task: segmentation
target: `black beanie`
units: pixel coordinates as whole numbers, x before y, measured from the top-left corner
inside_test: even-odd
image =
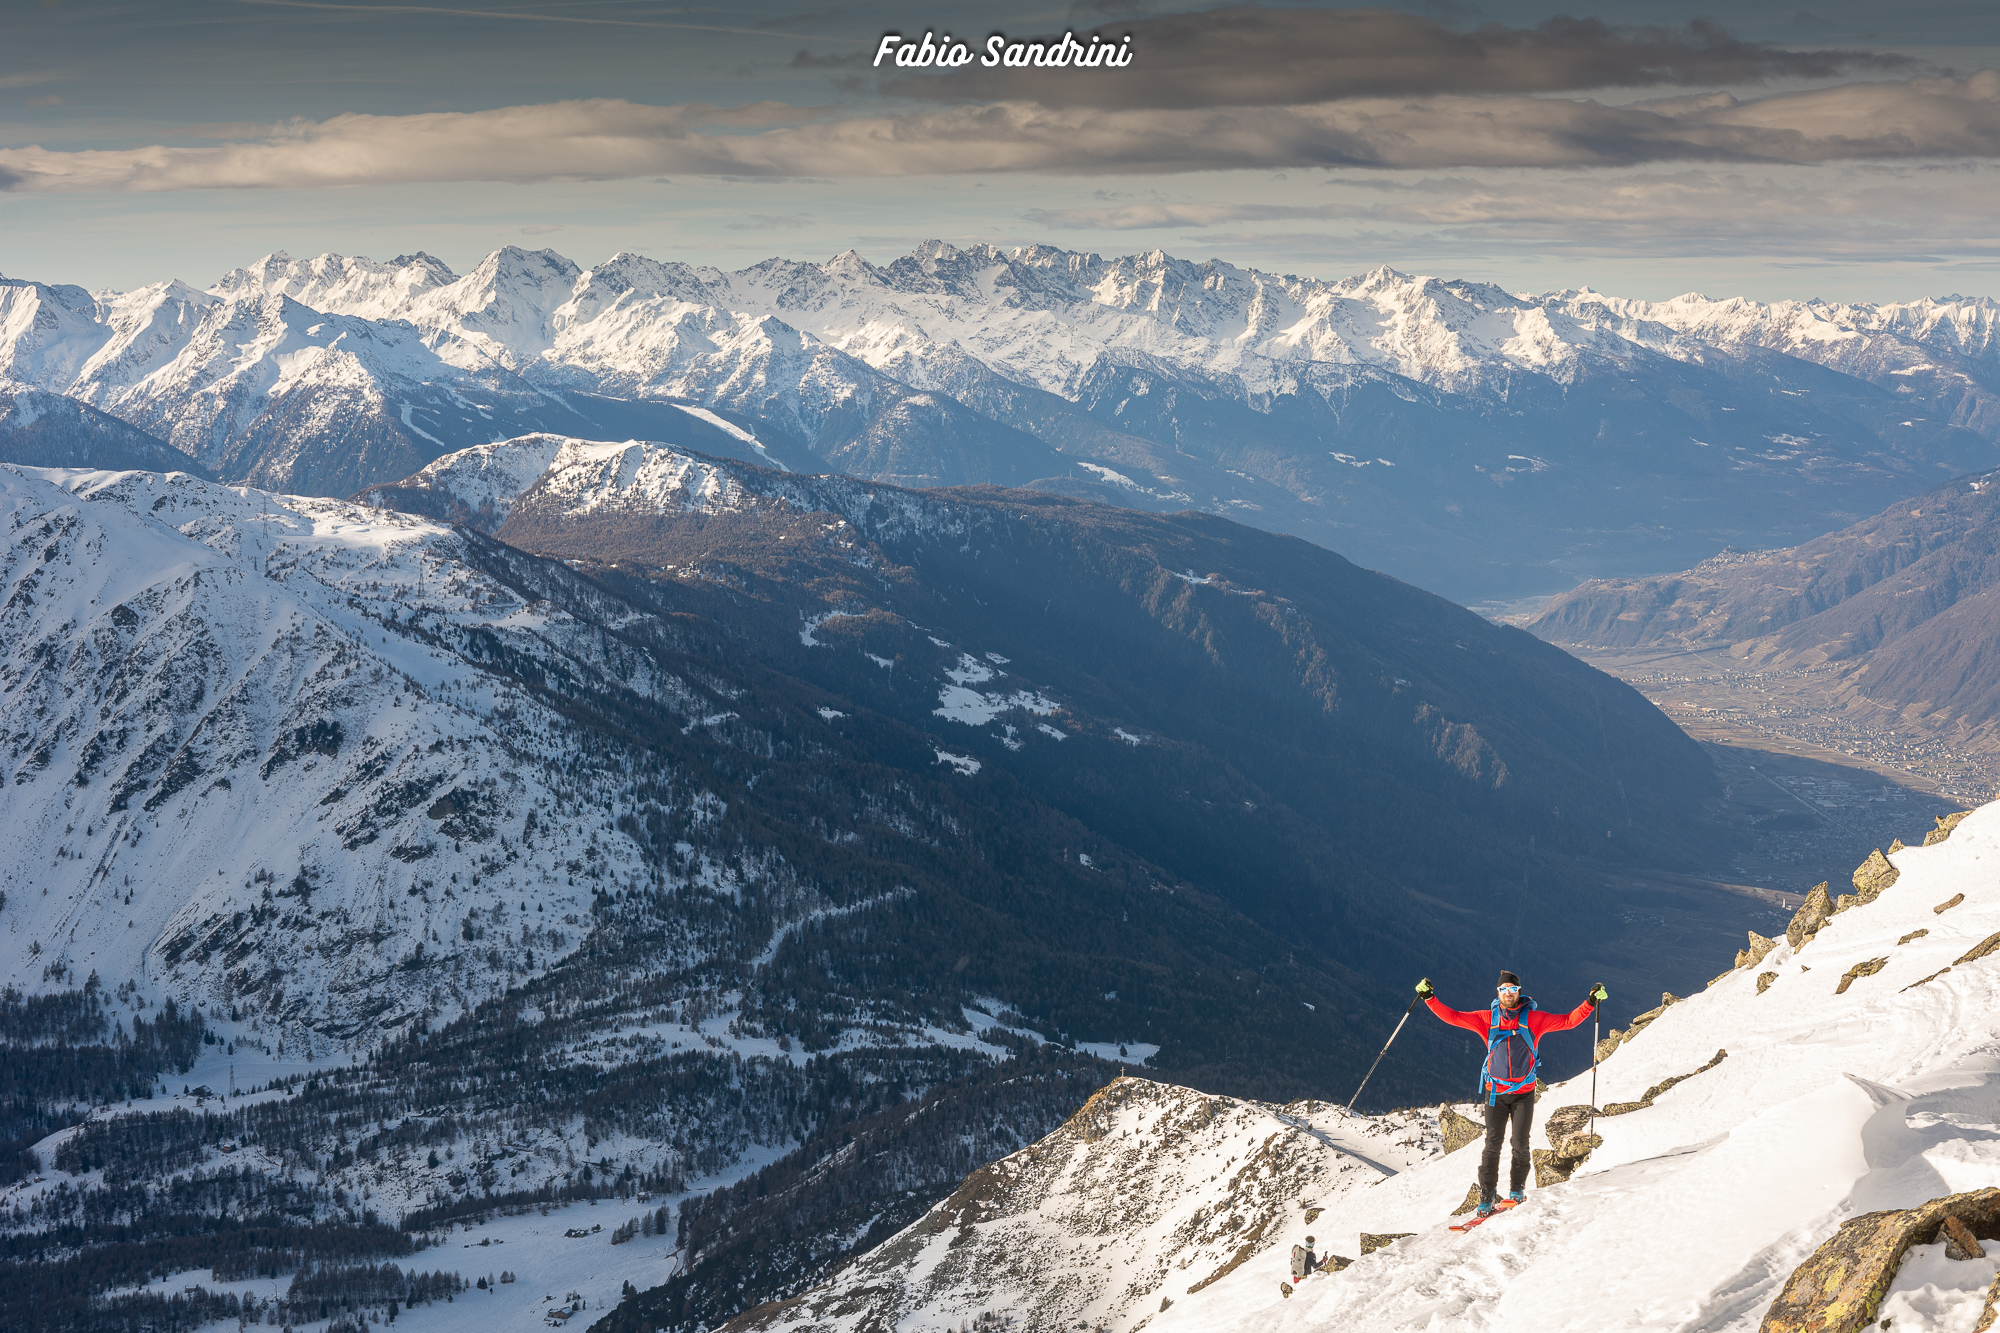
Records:
[[[1498,985],[1520,985],[1520,981],[1516,974],[1510,971],[1503,970],[1499,976]]]

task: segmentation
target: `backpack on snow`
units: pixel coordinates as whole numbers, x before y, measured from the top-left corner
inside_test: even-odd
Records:
[[[1534,1000],[1524,997],[1520,1008],[1505,1011],[1497,1000],[1491,1005],[1488,1049],[1479,1086],[1489,1105],[1494,1104],[1498,1095],[1531,1091],[1537,1081],[1538,1055],[1536,1036],[1525,1022],[1526,1014],[1538,1008]],[[1514,1017],[1514,1027],[1501,1027],[1501,1016],[1504,1012]]]
[[[1303,1279],[1309,1272],[1309,1258],[1310,1252],[1302,1245],[1294,1244],[1291,1253],[1291,1273],[1295,1280]]]

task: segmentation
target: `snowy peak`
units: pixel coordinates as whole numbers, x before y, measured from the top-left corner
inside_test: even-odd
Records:
[[[1125,1077],[1100,1090],[1063,1126],[1038,1144],[982,1168],[914,1225],[804,1297],[749,1312],[725,1326],[733,1333],[755,1330],[961,1326],[982,1316],[1005,1315],[1023,1328],[1134,1328],[1189,1291],[1207,1290],[1251,1260],[1303,1242],[1323,1208],[1384,1178],[1384,1169],[1344,1146],[1357,1141],[1404,1165],[1438,1156],[1443,1143],[1422,1112],[1350,1117],[1321,1102],[1271,1106]]]

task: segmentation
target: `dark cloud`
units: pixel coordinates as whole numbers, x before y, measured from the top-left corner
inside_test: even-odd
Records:
[[[1533,29],[1487,24],[1470,31],[1453,31],[1431,18],[1385,10],[1307,10],[1244,6],[1102,24],[1091,30],[1113,43],[1131,35],[1134,60],[1125,69],[986,69],[977,62],[943,74],[885,74],[879,85],[885,94],[930,100],[1031,100],[1050,107],[1167,108],[1298,105],[1354,98],[1439,94],[1527,94],[1618,87],[1749,85],[1772,79],[1820,79],[1845,73],[1905,71],[1915,63],[1906,57],[1859,51],[1798,51],[1737,39],[1712,21],[1698,20],[1683,28],[1614,29],[1598,19],[1554,18]]]
[[[807,49],[800,49],[789,63],[789,67],[796,69],[849,69],[865,67],[870,57],[865,53],[856,52],[844,54],[820,54]]]
[[[931,108],[903,114],[836,118],[832,110],[764,103],[727,109],[693,104],[663,107],[608,100],[399,116],[344,115],[247,141],[105,150],[0,149],[0,165],[17,189],[62,192],[315,187],[474,180],[595,180],[685,174],[753,179],[947,175],[1029,172],[1104,175],[1304,167],[1612,167],[1661,162],[1821,163],[1833,161],[2000,157],[2000,69],[1960,77],[1851,84],[1742,101],[1723,93],[1612,107],[1582,98],[1464,97],[1358,99],[1299,106],[1183,110],[1051,108],[1026,103]]]

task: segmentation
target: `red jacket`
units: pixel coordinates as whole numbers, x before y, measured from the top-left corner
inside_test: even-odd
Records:
[[[1567,1014],[1559,1015],[1539,1010],[1513,1011],[1522,1016],[1513,1022],[1501,1022],[1502,1030],[1518,1026],[1522,1018],[1536,1041],[1549,1032],[1575,1028],[1588,1019],[1594,1008],[1588,1000]],[[1427,1006],[1435,1015],[1448,1024],[1468,1029],[1490,1043],[1492,1036],[1492,1015],[1490,1007],[1477,1011],[1457,1011],[1446,1006],[1433,995],[1426,1000]]]

